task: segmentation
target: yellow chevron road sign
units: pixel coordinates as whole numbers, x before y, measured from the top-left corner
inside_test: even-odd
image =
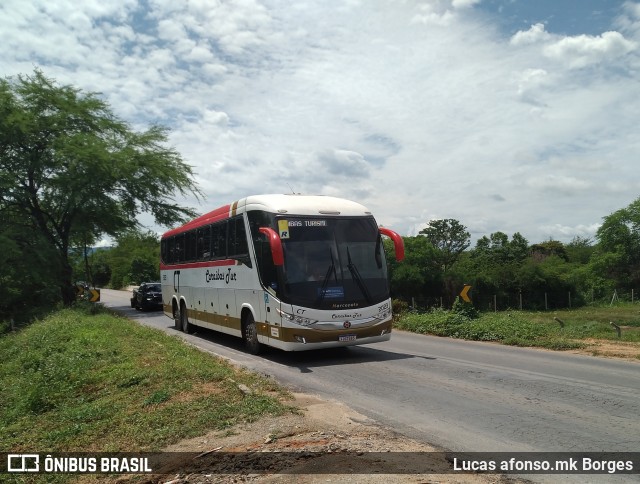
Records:
[[[468,303],[471,303],[471,300],[468,294],[468,293],[471,288],[471,286],[465,284],[464,287],[460,293],[460,296],[463,300],[464,301]]]

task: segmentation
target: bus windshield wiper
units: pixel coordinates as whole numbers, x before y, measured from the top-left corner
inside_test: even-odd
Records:
[[[374,255],[377,267],[380,269],[382,268],[382,260],[380,250],[381,242],[382,238],[381,238],[380,234],[378,234],[376,242],[375,250],[375,254]]]
[[[329,248],[330,255],[331,259],[331,263],[324,278],[323,282],[317,302],[317,306],[323,301],[326,294],[326,291],[331,273],[333,272],[336,284],[338,283],[337,276],[333,254],[331,248]]]
[[[360,290],[369,304],[371,303],[371,297],[365,284],[356,266],[352,261],[350,254],[349,248],[347,247],[348,264],[348,268],[352,276]]]

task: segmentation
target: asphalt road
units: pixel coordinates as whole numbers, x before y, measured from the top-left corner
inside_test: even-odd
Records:
[[[372,345],[321,351],[288,353],[270,349],[258,357],[245,353],[239,339],[204,330],[194,335],[186,335],[173,329],[173,321],[159,312],[141,312],[130,309],[128,292],[102,290],[102,302],[145,324],[179,336],[202,349],[229,359],[238,364],[271,376],[293,389],[344,402],[354,409],[403,434],[453,451],[490,452],[640,452],[640,363],[484,343],[462,341],[394,331],[391,341]]]

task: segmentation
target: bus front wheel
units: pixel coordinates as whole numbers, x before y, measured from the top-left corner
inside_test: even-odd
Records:
[[[260,352],[260,344],[258,340],[258,336],[257,327],[253,316],[250,312],[245,318],[244,331],[244,338],[246,347],[248,352],[255,355]]]

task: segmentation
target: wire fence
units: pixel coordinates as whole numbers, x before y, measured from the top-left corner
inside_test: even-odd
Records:
[[[576,294],[569,291],[565,292],[554,291],[533,293],[517,292],[509,292],[481,293],[472,291],[468,293],[475,308],[481,311],[526,310],[546,310],[569,309],[596,303],[604,304],[633,303],[640,303],[640,292],[636,288],[625,291],[615,290],[607,294],[598,294],[594,291],[587,293]],[[407,301],[412,308],[421,310],[436,308],[451,309],[456,296],[443,295],[441,296],[420,296],[411,298],[411,301]]]

